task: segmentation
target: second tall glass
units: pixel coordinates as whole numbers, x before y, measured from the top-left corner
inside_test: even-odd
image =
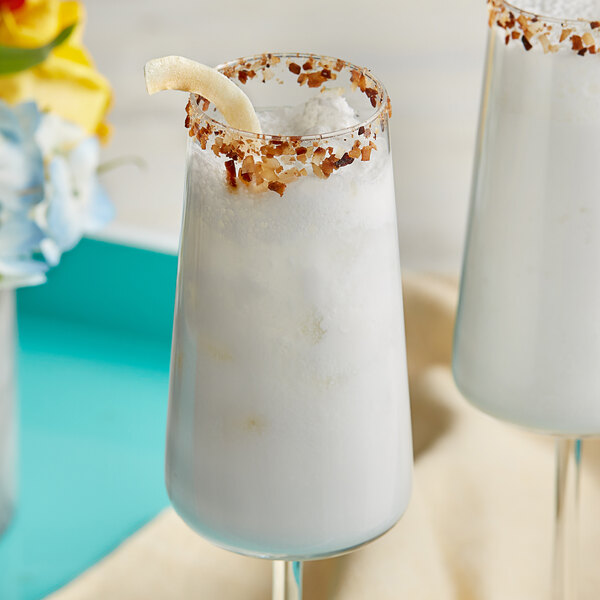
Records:
[[[466,397],[486,413],[519,425],[558,436],[557,521],[553,595],[556,599],[572,598],[576,595],[575,554],[568,549],[575,530],[578,471],[581,455],[580,436],[600,434],[600,205],[597,196],[598,162],[600,158],[600,73],[597,52],[600,47],[600,21],[588,13],[593,3],[577,0],[566,3],[547,0],[522,0],[518,7],[502,0],[490,0],[490,32],[471,209],[455,335],[454,372],[457,384]]]

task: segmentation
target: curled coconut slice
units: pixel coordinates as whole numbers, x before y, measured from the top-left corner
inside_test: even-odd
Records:
[[[215,69],[186,58],[178,56],[168,56],[147,61],[144,71],[147,90],[150,95],[159,91],[171,89],[196,93],[207,99],[215,105],[230,126],[248,132],[261,133],[261,127],[253,106],[246,94],[224,75]]]

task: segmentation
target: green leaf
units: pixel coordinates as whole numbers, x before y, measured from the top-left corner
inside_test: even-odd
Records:
[[[44,61],[48,56],[52,50],[67,40],[72,33],[77,24],[72,24],[63,29],[52,41],[45,45],[38,48],[19,48],[0,45],[0,75],[4,75],[11,74],[26,70]]]

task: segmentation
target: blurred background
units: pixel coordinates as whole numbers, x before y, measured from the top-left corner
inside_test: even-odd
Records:
[[[484,0],[428,0],[392,2],[376,0],[370,2],[306,0],[299,4],[268,0],[252,3],[239,1],[135,0],[87,0],[88,22],[84,39],[100,70],[114,85],[114,106],[108,118],[115,128],[112,140],[105,150],[104,159],[135,155],[146,162],[146,170],[125,167],[108,173],[103,180],[117,208],[117,218],[101,236],[150,248],[176,252],[182,205],[185,137],[183,124],[185,96],[173,92],[147,97],[141,72],[146,59],[176,53],[213,66],[237,57],[271,51],[307,51],[340,57],[371,69],[385,84],[393,102],[392,132],[401,253],[405,269],[458,273],[466,219],[486,36],[486,6]]]

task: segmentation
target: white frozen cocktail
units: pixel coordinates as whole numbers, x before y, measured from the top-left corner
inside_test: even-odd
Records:
[[[456,332],[454,368],[457,383],[468,399],[494,416],[537,430],[570,435],[600,434],[600,204],[597,200],[597,178],[600,149],[600,56],[596,56],[596,22],[558,22],[547,32],[547,20],[514,11],[492,29],[488,71],[494,76],[485,99],[480,143]],[[527,0],[518,4],[534,12],[564,18],[588,17],[589,2],[550,2]]]
[[[223,106],[226,94],[211,87],[220,83],[209,69],[190,67],[195,77],[169,81],[161,86],[192,90],[196,80],[211,93],[191,94],[186,119],[190,137],[187,159],[186,198],[181,241],[174,330],[167,444],[167,488],[176,511],[201,535],[230,550],[265,558],[295,560],[329,556],[350,550],[383,534],[405,511],[410,496],[412,457],[395,200],[388,123],[390,104],[384,88],[366,70],[339,60],[305,54],[268,54],[237,60],[217,70],[245,90],[257,109],[258,120],[235,88],[226,93],[244,105],[245,119],[238,130],[224,123],[238,116]],[[185,60],[171,57],[169,65]]]
[[[472,199],[456,325],[453,367],[457,386],[473,404],[489,414],[524,427],[557,436],[555,537],[552,594],[553,600],[574,600],[577,596],[578,571],[577,528],[578,484],[582,453],[581,436],[600,435],[600,207],[596,198],[600,135],[600,5],[586,0],[488,0],[490,33],[473,183]]]

